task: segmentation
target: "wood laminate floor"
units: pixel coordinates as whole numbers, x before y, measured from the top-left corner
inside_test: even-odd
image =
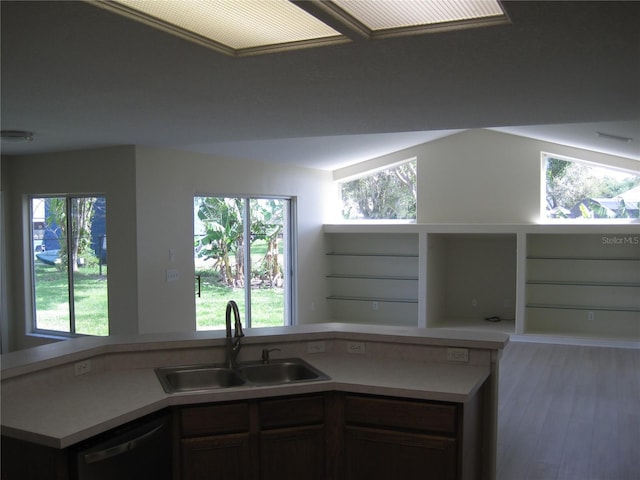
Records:
[[[640,350],[511,342],[504,351],[500,364],[497,471],[497,480],[640,480]]]

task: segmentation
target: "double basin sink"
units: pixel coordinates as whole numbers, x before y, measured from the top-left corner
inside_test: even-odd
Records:
[[[278,385],[312,381],[329,380],[328,376],[305,361],[298,358],[272,360],[267,363],[259,362],[239,363],[234,369],[218,365],[199,365],[156,368],[156,374],[166,393],[194,392],[208,391],[216,389],[249,386]]]

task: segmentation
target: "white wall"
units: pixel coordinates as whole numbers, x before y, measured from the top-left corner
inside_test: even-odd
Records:
[[[137,148],[136,165],[137,219],[139,327],[141,333],[195,330],[195,316],[193,246],[193,195],[280,195],[297,197],[298,213],[298,318],[300,323],[318,322],[327,319],[324,307],[324,250],[321,232],[327,193],[332,187],[330,172],[279,166],[183,152],[145,148]],[[170,268],[179,270],[181,276],[179,282],[167,283],[165,271]],[[169,249],[175,249],[175,262],[169,261]]]
[[[110,330],[112,334],[133,333],[137,331],[136,317],[137,313],[136,269],[131,267],[136,264],[135,237],[136,228],[135,205],[135,151],[133,147],[118,147],[105,149],[16,157],[5,157],[2,162],[7,218],[6,252],[8,282],[6,293],[8,297],[6,326],[10,350],[51,342],[49,338],[26,335],[27,325],[31,322],[30,311],[26,306],[31,300],[29,282],[25,275],[30,269],[28,257],[32,248],[31,242],[25,241],[29,234],[27,196],[40,194],[93,193],[105,194],[107,201],[107,227],[109,254],[109,314],[111,319]]]
[[[640,173],[640,162],[629,159],[488,130],[479,129],[465,131],[334,171],[333,179],[343,181],[416,157],[418,166],[418,223],[484,223],[489,224],[512,223],[537,223],[540,215],[541,189],[541,153],[545,152],[591,162],[599,163]]]
[[[26,335],[29,309],[24,307],[29,300],[28,280],[23,273],[29,269],[24,255],[23,236],[29,228],[24,203],[28,194],[79,193],[103,193],[107,196],[109,248],[109,306],[111,334],[190,331],[195,329],[194,269],[193,260],[193,197],[197,194],[227,195],[242,194],[294,196],[298,200],[298,317],[300,324],[326,320],[324,272],[324,245],[322,227],[329,190],[334,189],[329,172],[280,166],[174,151],[137,147],[121,147],[97,150],[3,158],[3,187],[7,194],[8,224],[15,226],[6,242],[10,284],[14,287],[6,292],[10,298],[3,333],[7,332],[9,349],[18,349],[52,341],[48,338]],[[180,270],[181,277],[178,282],[166,283],[167,268]],[[175,249],[175,261],[169,260],[169,249]]]
[[[329,199],[336,190],[331,173],[175,151],[137,147],[119,147],[97,150],[2,158],[3,205],[6,211],[3,262],[7,261],[6,295],[8,299],[2,334],[11,349],[24,348],[47,340],[25,336],[27,289],[23,272],[23,230],[28,227],[23,216],[23,201],[27,194],[102,192],[106,194],[108,207],[109,269],[111,333],[160,332],[193,330],[195,325],[192,206],[193,196],[197,194],[225,195],[242,194],[296,196],[298,201],[298,317],[300,324],[327,320],[324,247],[322,223],[332,218]],[[418,161],[418,223],[529,223],[538,220],[540,201],[540,151],[640,171],[640,163],[631,160],[485,130],[471,130],[366,162],[342,173],[347,176],[368,165],[376,165],[416,157]],[[167,284],[165,271],[169,268],[180,270],[180,281]],[[175,262],[169,260],[169,249],[175,249]]]
[[[410,150],[418,157],[418,223],[535,223],[540,216],[541,189],[540,185],[541,151],[599,163],[640,171],[639,162],[603,154],[486,130],[471,130],[434,141]]]

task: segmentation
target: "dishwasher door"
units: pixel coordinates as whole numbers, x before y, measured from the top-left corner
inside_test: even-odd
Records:
[[[116,429],[89,442],[79,445],[76,449],[74,461],[77,480],[139,480],[143,479],[164,480],[171,480],[172,474],[172,439],[169,415],[149,417],[121,428]]]

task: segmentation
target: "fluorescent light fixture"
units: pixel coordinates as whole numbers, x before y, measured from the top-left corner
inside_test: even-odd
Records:
[[[508,19],[498,0],[124,0],[100,0],[91,3],[145,23],[233,56],[241,56],[348,42],[352,40],[382,38],[446,30],[508,23]]]
[[[287,0],[115,0],[99,2],[101,6],[231,55],[247,55],[269,51],[299,48],[350,41],[332,28]]]
[[[351,28],[368,38],[386,38],[405,35],[415,35],[423,33],[509,23],[508,18],[497,0],[332,0],[328,1],[310,2],[314,5],[351,26]]]

